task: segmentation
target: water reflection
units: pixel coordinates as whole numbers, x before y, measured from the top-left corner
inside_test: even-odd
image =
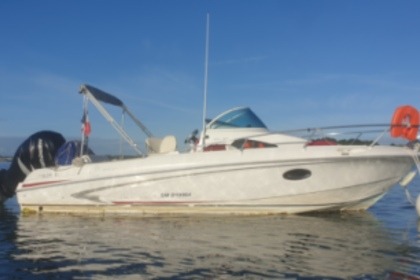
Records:
[[[10,257],[11,254],[16,251],[16,246],[14,241],[17,239],[17,225],[18,217],[14,214],[10,213],[4,206],[3,204],[0,204],[0,280],[4,276],[11,275],[9,267],[13,266],[13,261]]]
[[[395,253],[398,245],[390,239],[388,232],[384,230],[375,218],[367,212],[359,213],[340,213],[309,216],[279,216],[251,217],[229,216],[217,217],[213,216],[163,217],[80,217],[65,215],[17,216],[2,209],[1,238],[1,250],[2,257],[0,275],[12,275],[16,279],[37,276],[44,278],[76,278],[80,279],[101,278],[130,278],[139,275],[143,278],[210,278],[285,278],[319,276],[345,278],[383,278],[388,272],[396,270]]]

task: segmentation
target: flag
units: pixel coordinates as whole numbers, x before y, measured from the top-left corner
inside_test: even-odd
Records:
[[[91,131],[91,127],[88,116],[87,112],[84,112],[81,122],[82,122],[82,127],[81,129],[84,136],[87,137],[90,135]]]

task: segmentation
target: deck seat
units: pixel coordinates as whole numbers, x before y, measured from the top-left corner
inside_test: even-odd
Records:
[[[175,136],[171,135],[168,135],[163,138],[159,138],[151,137],[146,139],[146,146],[149,154],[165,154],[173,152],[177,151],[176,150],[176,140]]]

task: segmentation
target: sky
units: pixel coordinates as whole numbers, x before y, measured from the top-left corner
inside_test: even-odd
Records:
[[[66,1],[44,0],[0,0],[0,137],[25,137],[37,131],[46,129],[58,131],[68,138],[79,137],[82,112],[82,99],[78,91],[81,84],[89,84],[118,96],[128,107],[157,136],[175,134],[180,142],[193,130],[202,126],[205,59],[206,15],[210,16],[207,116],[211,118],[232,107],[249,105],[271,130],[282,130],[319,126],[368,123],[389,123],[396,106],[409,104],[420,109],[420,1],[395,1],[277,0],[252,1],[248,0],[181,0],[177,1],[151,0],[71,0]],[[119,138],[99,114],[90,105],[89,112],[92,128],[91,138]],[[112,108],[117,120],[121,120],[121,112]],[[136,131],[133,136],[141,142],[142,134]]]

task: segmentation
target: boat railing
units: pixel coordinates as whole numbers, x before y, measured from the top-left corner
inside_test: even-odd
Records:
[[[300,141],[289,141],[269,142],[278,145],[302,144],[307,145],[326,145],[330,144],[349,145],[364,145],[373,147],[373,146],[378,145],[380,140],[386,138],[390,131],[390,124],[364,124],[362,125],[353,125],[333,126],[299,129],[276,131],[271,131],[266,133],[249,136],[245,139],[258,141],[260,139],[263,143],[263,139],[270,135],[279,134],[293,136],[306,140],[306,142]]]
[[[358,125],[328,126],[324,127],[291,130],[279,131],[276,133],[291,135],[303,138],[310,142],[318,140],[327,140],[329,139],[343,145],[350,145],[361,144],[373,146],[379,143],[379,141],[389,133],[390,129],[390,124],[360,124]]]

